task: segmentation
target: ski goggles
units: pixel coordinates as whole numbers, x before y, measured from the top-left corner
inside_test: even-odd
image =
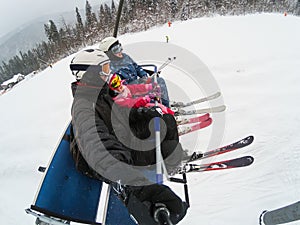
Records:
[[[121,80],[120,76],[116,74],[114,74],[110,81],[110,86],[112,89],[116,89],[120,87],[121,83],[122,83]]]
[[[99,65],[102,67],[102,70],[100,71],[100,75],[105,76],[109,76],[111,71],[110,70],[110,63],[109,62],[105,62],[102,64]]]
[[[111,52],[114,54],[116,54],[120,53],[123,49],[121,44],[120,43],[111,48]]]

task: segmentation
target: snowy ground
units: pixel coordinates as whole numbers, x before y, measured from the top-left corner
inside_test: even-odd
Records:
[[[251,155],[255,157],[255,163],[250,167],[228,171],[208,172],[189,176],[191,207],[186,218],[179,224],[232,225],[249,225],[258,224],[258,217],[263,210],[277,208],[298,201],[300,197],[300,142],[299,133],[300,127],[299,106],[300,90],[299,68],[300,62],[300,18],[278,14],[260,14],[237,17],[221,17],[197,19],[184,22],[174,22],[170,28],[166,26],[152,29],[143,33],[123,35],[120,39],[124,45],[140,41],[164,41],[167,34],[170,38],[170,42],[187,49],[197,55],[208,67],[215,77],[222,92],[227,109],[225,114],[226,126],[222,146],[250,134],[255,136],[255,142],[245,149],[223,155],[213,160],[218,160],[231,158],[243,155]],[[2,223],[7,225],[24,224],[34,224],[33,217],[26,215],[24,209],[31,205],[42,175],[36,171],[39,165],[46,165],[65,127],[70,119],[70,109],[72,101],[70,82],[74,80],[68,68],[72,55],[31,78],[25,80],[0,97],[1,114],[0,119],[0,182],[0,212]],[[196,133],[199,137],[199,147],[205,140],[209,129]],[[188,136],[182,139],[183,145],[188,146]],[[170,88],[170,96],[176,96],[176,90]],[[180,195],[181,186],[173,186]],[[180,85],[181,79],[173,81]]]

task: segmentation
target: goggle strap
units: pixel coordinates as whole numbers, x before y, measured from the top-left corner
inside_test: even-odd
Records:
[[[109,76],[110,75],[110,71],[107,73],[106,74],[103,70],[103,65],[105,65],[105,64],[110,62],[110,61],[108,58],[107,60],[102,62],[102,63],[99,64],[100,67],[101,65],[101,70],[100,74],[105,76]]]
[[[94,68],[92,67],[97,68],[99,66],[101,66],[101,70],[102,70],[102,66],[107,63],[111,61],[108,59],[104,61],[98,65],[94,65],[82,64],[71,64],[70,67],[71,71],[87,71],[89,67],[90,68]]]

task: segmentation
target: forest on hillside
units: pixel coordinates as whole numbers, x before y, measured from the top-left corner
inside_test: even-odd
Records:
[[[84,47],[95,43],[108,36],[112,36],[118,9],[118,4],[113,0],[108,4],[101,4],[99,8],[93,9],[88,0],[86,2],[84,20],[77,7],[75,10],[76,18],[75,24],[67,24],[63,19],[60,28],[51,20],[46,24],[44,24],[44,29],[48,40],[37,44],[36,47],[26,52],[21,52],[6,62],[2,62],[0,66],[0,83],[11,78],[15,74],[21,73],[25,75],[35,71],[43,69],[55,62],[79,50]],[[287,13],[300,16],[300,0],[124,0],[118,35],[126,33],[146,30],[154,26],[158,26],[166,23],[169,21],[179,21],[202,17],[209,17],[217,15],[242,15],[254,13],[272,12]]]

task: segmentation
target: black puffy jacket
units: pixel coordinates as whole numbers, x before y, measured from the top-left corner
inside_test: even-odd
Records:
[[[104,81],[98,76],[88,71],[80,82],[73,83],[74,97],[72,108],[72,124],[76,142],[81,154],[89,166],[106,180],[136,186],[149,184],[150,181],[145,177],[143,171],[151,165],[155,164],[155,145],[154,132],[150,131],[153,121],[150,115],[143,110],[125,108],[119,106],[113,102],[109,89]],[[172,115],[164,115],[161,121],[161,142],[162,154],[168,168],[177,166],[181,162],[182,150],[181,146],[178,141],[178,136],[176,122]]]

